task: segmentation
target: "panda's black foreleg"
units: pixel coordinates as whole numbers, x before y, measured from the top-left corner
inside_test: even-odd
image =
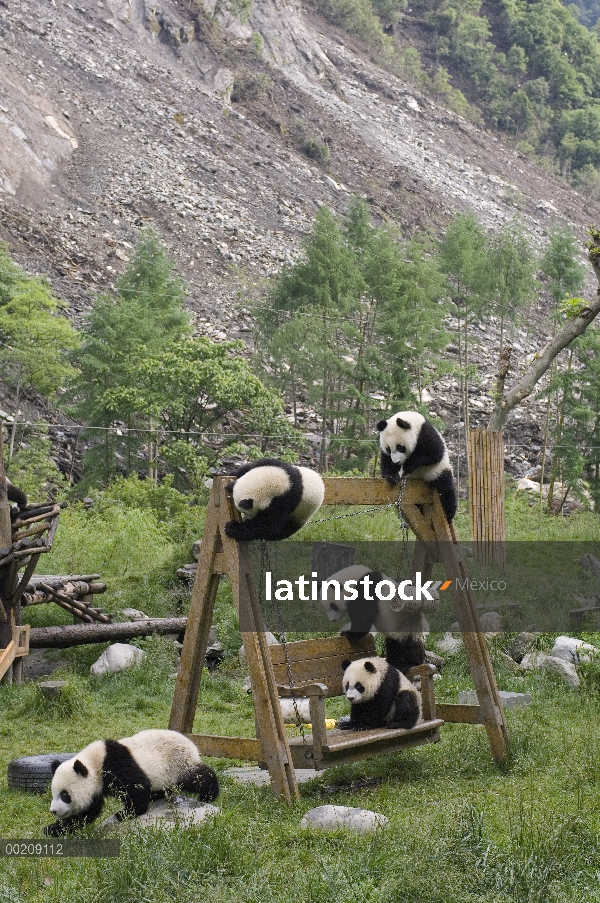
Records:
[[[418,700],[414,691],[408,690],[401,690],[396,697],[395,706],[395,710],[392,718],[388,723],[388,728],[392,729],[396,728],[409,729],[415,726],[419,718],[420,712]]]
[[[458,505],[457,493],[453,475],[450,470],[444,470],[436,480],[432,481],[431,485],[436,488],[439,494],[441,503],[448,521],[452,521],[456,514]]]
[[[424,644],[421,638],[412,634],[408,634],[399,640],[393,637],[386,636],[385,641],[385,658],[388,663],[396,668],[404,674],[411,668],[423,664],[426,660],[426,652]]]
[[[102,810],[105,798],[101,795],[94,798],[91,805],[87,811],[63,820],[58,820],[44,829],[44,835],[49,836],[58,836],[69,833],[82,828],[89,824],[98,818]]]
[[[400,480],[401,465],[393,463],[391,456],[381,450],[380,459],[380,468],[381,476],[392,484],[398,484]]]
[[[218,778],[214,770],[203,763],[200,763],[185,776],[177,785],[181,789],[196,793],[200,802],[212,802],[219,796],[219,783]]]
[[[239,542],[244,541],[262,540],[275,541],[287,538],[295,533],[298,529],[298,525],[289,518],[283,518],[275,513],[261,512],[253,518],[243,521],[228,521],[225,526],[225,532],[227,536]]]

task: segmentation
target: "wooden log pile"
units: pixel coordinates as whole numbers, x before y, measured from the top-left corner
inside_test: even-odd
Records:
[[[105,592],[107,584],[99,582],[100,575],[96,574],[88,575],[35,575],[30,578],[22,597],[23,605],[28,606],[53,602],[69,612],[76,619],[84,623],[98,622],[107,624],[112,622],[112,616],[94,604],[94,597],[98,594]]]

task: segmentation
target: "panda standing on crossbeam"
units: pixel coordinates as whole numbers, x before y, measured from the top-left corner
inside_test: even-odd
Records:
[[[381,459],[381,476],[393,484],[398,484],[403,476],[410,476],[422,479],[438,491],[448,522],[454,518],[458,506],[457,493],[446,445],[438,430],[421,414],[413,411],[403,411],[395,414],[388,420],[381,419],[376,425],[380,435]]]

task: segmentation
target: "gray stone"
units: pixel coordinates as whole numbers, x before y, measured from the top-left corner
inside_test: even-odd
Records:
[[[485,611],[480,616],[480,622],[483,631],[487,633],[496,633],[500,632],[502,628],[501,621],[501,617],[499,613],[495,611]]]
[[[221,810],[219,807],[184,796],[175,796],[168,798],[152,801],[149,806],[148,812],[136,818],[125,821],[117,821],[114,815],[104,821],[100,827],[111,829],[117,829],[129,825],[144,827],[173,827],[179,825],[199,824],[220,814]]]
[[[573,664],[577,664],[581,661],[589,661],[598,650],[594,646],[579,639],[559,635],[556,639],[550,655],[556,658],[562,659]]]
[[[517,636],[512,643],[509,651],[512,658],[516,663],[520,663],[525,655],[529,652],[537,640],[538,634],[532,632],[524,631]]]
[[[522,693],[507,691],[499,691],[499,695],[504,709],[510,709],[527,706],[531,705],[531,695],[527,693]],[[464,691],[460,691],[458,695],[458,700],[459,704],[478,705],[478,699],[475,690],[468,690]]]
[[[580,680],[576,670],[575,665],[562,659],[551,656],[539,651],[533,651],[524,656],[519,667],[523,670],[532,670],[536,669],[547,670],[551,670],[561,676],[565,683],[572,688],[578,688],[580,684]]]
[[[108,647],[99,658],[90,668],[90,673],[96,676],[115,673],[122,671],[134,665],[141,664],[145,658],[145,654],[143,650],[131,645],[123,643],[115,643]]]
[[[226,68],[220,68],[214,76],[213,83],[213,90],[223,99],[225,106],[229,107],[231,104],[231,96],[234,84],[234,73],[230,70]]]
[[[49,699],[57,699],[60,695],[63,688],[67,685],[67,681],[47,681],[37,684],[43,697]]]
[[[519,669],[519,666],[515,660],[509,655],[501,651],[499,654],[499,658],[502,663],[506,669],[512,673],[518,673]]]
[[[438,650],[446,655],[450,655],[454,654],[462,648],[462,639],[453,635],[453,634],[447,631],[442,639],[438,641],[436,645]]]
[[[310,810],[303,817],[300,824],[300,828],[314,828],[328,830],[346,829],[361,833],[373,831],[387,826],[390,822],[384,815],[365,809],[344,806],[328,805],[323,805]]]
[[[242,767],[232,767],[225,770],[223,774],[231,778],[235,783],[248,784],[255,786],[270,786],[270,776],[268,770],[262,769],[256,766],[244,766]],[[296,778],[299,784],[315,779],[317,772],[313,769],[295,769]]]
[[[122,616],[127,620],[130,621],[148,620],[148,616],[141,611],[133,608],[126,608],[121,611]]]

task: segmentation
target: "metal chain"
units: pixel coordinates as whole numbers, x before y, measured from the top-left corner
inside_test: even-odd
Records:
[[[291,665],[291,662],[280,603],[275,595],[275,606],[278,622],[278,631],[280,635],[280,641],[283,647],[289,687],[291,691],[291,697],[297,724],[300,730],[304,752],[304,757],[308,759],[311,758],[311,751],[307,744],[306,735],[303,722],[300,715],[294,690],[294,684]],[[261,564],[260,585],[261,597],[266,599],[266,585],[262,582],[265,580],[267,570],[273,574],[268,548],[267,540],[261,540]],[[270,610],[273,611],[273,605]],[[263,594],[263,587],[265,591]]]
[[[385,510],[393,507],[397,507],[397,502],[393,502],[386,505],[375,506],[370,508],[367,508],[345,514],[332,516],[327,518],[316,520],[310,520],[310,525],[319,524],[342,519]]]

